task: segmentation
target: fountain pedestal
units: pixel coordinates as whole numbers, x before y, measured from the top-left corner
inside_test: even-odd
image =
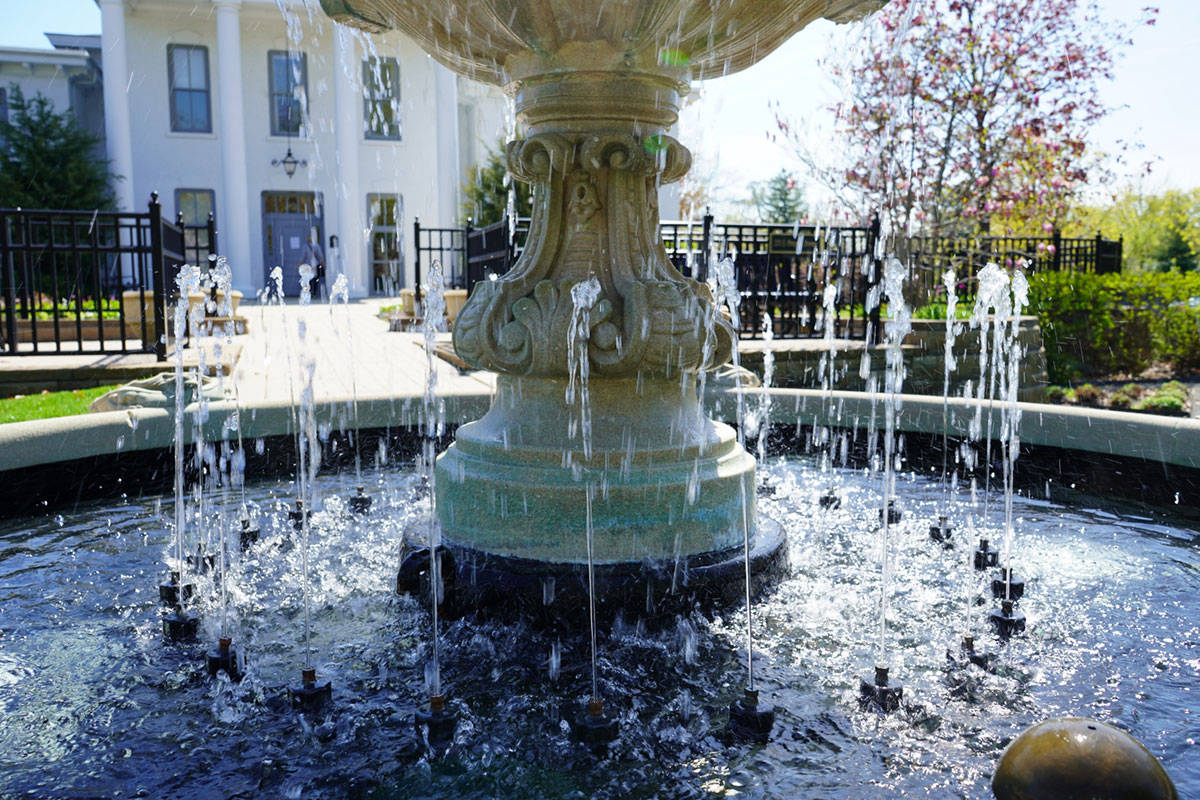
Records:
[[[659,235],[658,188],[685,175],[692,159],[686,148],[668,134],[691,79],[723,75],[749,66],[815,19],[848,20],[879,7],[882,0],[766,0],[732,5],[634,0],[463,3],[455,0],[321,0],[331,17],[368,30],[397,29],[415,38],[433,57],[460,74],[502,86],[511,94],[524,136],[507,144],[508,173],[534,187],[532,218],[525,250],[507,275],[477,284],[454,322],[454,350],[470,366],[499,373],[499,392],[487,416],[458,430],[456,442],[437,462],[437,514],[444,540],[454,554],[463,586],[478,586],[480,573],[509,574],[520,580],[570,577],[588,558],[586,531],[591,530],[600,586],[626,597],[643,565],[674,564],[673,587],[698,571],[748,558],[753,566],[770,564],[783,538],[755,535],[754,463],[728,427],[704,418],[696,397],[698,375],[730,361],[736,334],[706,285],[681,274],[667,257]],[[573,289],[586,286],[592,299],[582,331]]]
[[[745,528],[755,530],[754,459],[741,448],[731,427],[705,419],[690,381],[682,391],[677,381],[595,380],[591,387],[591,458],[582,454],[576,409],[564,400],[566,381],[501,376],[494,406],[481,420],[459,427],[455,442],[437,461],[437,509],[445,543],[505,558],[579,565],[587,563],[587,492],[592,491],[593,558],[596,565],[664,561],[741,547]]]

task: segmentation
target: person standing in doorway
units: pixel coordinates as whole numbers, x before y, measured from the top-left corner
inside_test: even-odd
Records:
[[[323,293],[326,280],[326,272],[325,257],[319,242],[319,237],[316,228],[311,228],[307,243],[301,255],[300,263],[306,263],[313,267],[314,275],[310,282],[310,291],[313,298],[318,300],[323,299]]]

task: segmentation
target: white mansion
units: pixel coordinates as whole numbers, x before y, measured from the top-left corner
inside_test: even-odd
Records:
[[[7,86],[19,72],[27,95],[37,90],[72,108],[88,128],[82,90],[71,87],[103,75],[103,142],[115,176],[119,209],[144,211],[151,193],[158,192],[166,216],[181,212],[189,224],[203,223],[211,210],[217,222],[219,249],[232,266],[235,287],[249,294],[263,287],[271,267],[283,265],[289,293],[296,292],[296,264],[312,235],[327,252],[329,280],[344,271],[356,296],[413,285],[412,223],[415,216],[426,226],[458,225],[460,186],[471,168],[502,137],[506,102],[500,91],[455,77],[400,34],[369,39],[322,16],[315,3],[287,0],[287,18],[274,0],[97,0],[103,20],[98,52],[95,37],[49,37],[57,49],[44,51],[0,49],[0,80]],[[91,127],[98,127],[98,115],[91,111]]]

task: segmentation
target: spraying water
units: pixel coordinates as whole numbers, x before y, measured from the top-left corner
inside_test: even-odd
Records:
[[[953,353],[958,327],[956,320],[957,307],[956,284],[956,273],[952,268],[943,274],[943,282],[946,292],[946,310],[944,356],[942,465],[942,480],[948,496],[949,489],[948,456],[949,400],[951,373],[957,369],[957,362]]]
[[[750,534],[749,499],[746,495],[746,488],[744,482],[740,486],[740,496],[742,512],[743,546],[746,611],[746,624],[745,628],[747,668],[747,690],[755,689],[753,654],[752,589],[750,565]],[[727,257],[718,260],[714,272],[715,285],[711,288],[717,304],[724,303],[729,312],[733,330],[738,331],[740,327],[738,311],[740,296],[736,279],[734,258]],[[732,361],[734,366],[737,410],[737,437],[739,445],[744,449],[745,445],[746,411],[744,394],[742,390],[738,340],[735,333]]]
[[[428,539],[430,558],[430,570],[432,625],[431,659],[429,668],[430,696],[441,696],[439,637],[439,603],[442,597],[442,579],[440,567],[440,529],[436,520],[436,494],[434,465],[436,442],[444,430],[444,413],[436,397],[437,377],[434,361],[437,334],[444,326],[445,306],[442,262],[434,260],[426,276],[424,315],[422,329],[426,358],[426,381],[423,403],[424,436],[423,443],[423,464],[429,492],[429,516]]]
[[[301,559],[305,650],[306,654],[305,666],[310,668],[314,665],[311,641],[311,593],[309,567],[312,499],[309,494],[318,469],[319,447],[316,430],[314,389],[315,361],[306,346],[307,324],[301,317],[297,322],[298,357],[301,377],[301,388],[299,408],[299,430],[298,508],[302,539],[301,546]],[[300,282],[300,306],[307,307],[311,301],[310,282],[317,272],[310,264],[303,263],[299,266]]]
[[[176,568],[178,575],[178,590],[179,608],[183,608],[187,599],[183,587],[186,583],[186,561],[184,542],[186,523],[186,508],[184,494],[184,455],[185,442],[183,426],[185,403],[184,360],[183,351],[184,331],[188,330],[190,300],[189,295],[199,290],[201,277],[199,268],[185,263],[180,269],[176,278],[178,297],[174,311],[174,329],[175,395],[174,424],[175,447],[174,452],[174,479],[175,525],[174,545]],[[193,315],[191,330],[196,330],[199,323],[199,316]]]
[[[579,412],[578,429],[572,424],[569,438],[580,437],[585,464],[591,457],[592,437],[590,399],[588,386],[589,364],[590,313],[601,293],[600,282],[594,276],[571,287],[572,315],[568,331],[568,384],[565,398],[568,405],[577,405]],[[597,630],[595,600],[593,506],[594,487],[589,475],[586,485],[586,538],[591,660],[592,702],[599,702],[597,658]]]
[[[884,488],[881,515],[881,583],[878,640],[879,665],[887,665],[887,616],[890,602],[891,562],[892,556],[890,538],[891,517],[890,508],[895,492],[895,478],[896,466],[894,462],[896,419],[902,408],[902,389],[905,371],[902,343],[911,330],[911,315],[903,296],[904,266],[896,257],[886,260],[883,277],[883,290],[887,298],[889,313],[885,327],[887,343],[886,364],[885,421],[884,454]]]
[[[359,417],[356,372],[352,328],[352,319],[349,306],[349,286],[348,281],[344,273],[339,272],[330,290],[329,307],[332,315],[335,302],[341,300],[345,311],[346,335],[349,347],[349,357],[352,395],[353,433],[352,444],[354,451],[356,480],[361,485],[362,480],[361,459],[361,452],[358,439],[359,433]]]

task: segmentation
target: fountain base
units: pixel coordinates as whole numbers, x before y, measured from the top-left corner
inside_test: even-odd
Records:
[[[172,571],[167,582],[159,584],[159,601],[168,606],[177,606],[182,602],[186,603],[192,599],[194,587],[191,583],[180,583],[181,577],[179,571]]]
[[[617,720],[606,715],[602,700],[594,699],[588,701],[586,710],[581,714],[573,728],[575,735],[584,742],[593,746],[605,745],[615,740],[619,734],[619,724]]]
[[[250,518],[245,516],[241,518],[241,529],[239,533],[239,542],[241,551],[245,552],[258,543],[261,533],[260,526],[252,524]]]
[[[968,635],[964,637],[957,653],[947,649],[947,660],[952,667],[959,669],[964,669],[972,665],[986,671],[991,671],[996,654],[981,651],[976,649],[974,636]]]
[[[929,529],[930,537],[933,541],[948,545],[952,544],[952,539],[953,527],[949,524],[947,515],[939,515],[937,524],[931,525]]]
[[[903,520],[903,513],[896,505],[895,498],[888,500],[887,504],[885,509],[881,508],[879,512],[881,525],[885,522],[889,525],[897,525]]]
[[[449,618],[471,614],[482,616],[520,619],[550,630],[571,631],[588,629],[587,563],[537,561],[499,555],[445,541],[440,559],[443,585],[441,613]],[[595,564],[594,570],[597,618],[605,622],[618,617],[673,623],[677,616],[693,609],[734,604],[745,599],[745,555],[742,546],[670,560]],[[760,517],[758,528],[752,533],[750,553],[751,590],[754,594],[787,571],[784,530],[778,522]],[[428,530],[428,521],[418,521],[405,533],[408,550],[398,580],[398,592],[412,594],[426,603],[430,596],[428,574],[428,548],[416,538]]]
[[[999,552],[995,550],[991,549],[989,540],[985,538],[980,538],[978,546],[974,552],[973,559],[974,567],[976,571],[983,571],[998,565],[999,557]]]
[[[183,642],[192,641],[197,638],[199,627],[199,618],[186,613],[183,609],[177,606],[173,611],[162,618],[162,624],[164,636],[169,642]]]
[[[357,490],[356,494],[350,497],[348,501],[348,506],[351,512],[358,514],[367,514],[370,510],[372,504],[373,498],[365,493],[364,487],[360,486]]]
[[[860,682],[860,706],[865,710],[874,710],[881,713],[889,713],[899,710],[903,696],[903,687],[899,682],[889,681],[888,667],[875,666],[874,680],[863,678]]]
[[[999,637],[1003,639],[1007,639],[1014,635],[1024,633],[1026,626],[1026,616],[1015,609],[1012,600],[1004,600],[1001,604],[1001,609],[992,611],[989,615],[989,621]]]
[[[219,639],[217,650],[209,652],[206,657],[206,665],[209,676],[215,678],[219,672],[225,672],[231,681],[236,682],[241,680],[242,676],[236,651],[231,648],[232,640],[227,637],[223,637]]]
[[[1023,597],[1025,589],[1025,582],[1017,578],[1010,567],[1004,567],[1001,571],[1001,576],[992,580],[992,590],[994,599],[1007,599],[1015,602]]]
[[[768,740],[775,721],[775,709],[760,706],[758,692],[754,689],[746,689],[743,696],[731,703],[729,720],[727,730],[733,741],[752,743],[764,743]]]
[[[293,705],[302,711],[309,712],[317,712],[332,701],[332,694],[331,681],[318,686],[316,679],[315,668],[303,668],[301,686],[293,687],[289,690]]]
[[[293,527],[297,532],[301,531],[305,522],[311,519],[312,513],[312,509],[306,509],[303,500],[296,500],[294,509],[288,511],[287,515]]]
[[[444,752],[453,741],[457,725],[457,716],[445,706],[445,698],[441,695],[432,695],[427,703],[416,710],[414,720],[418,734],[427,744],[430,751],[440,754]]]

